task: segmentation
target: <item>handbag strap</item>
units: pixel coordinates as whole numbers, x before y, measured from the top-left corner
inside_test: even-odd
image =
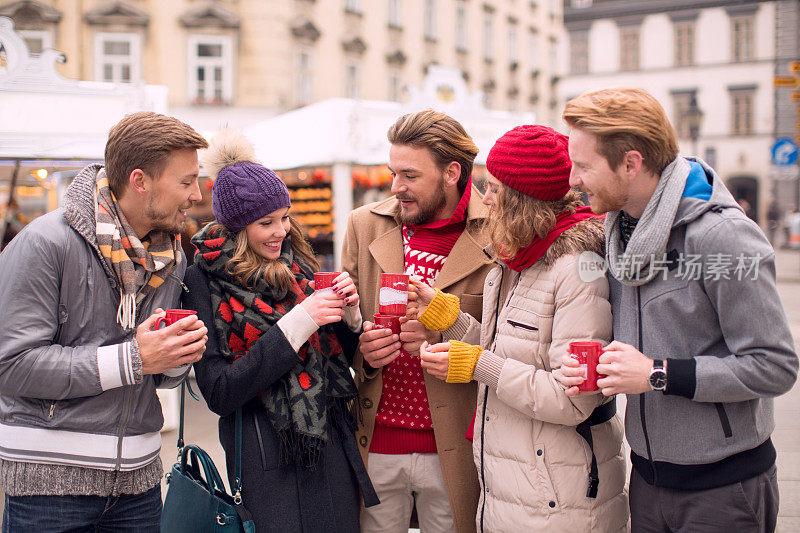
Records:
[[[181,383],[180,406],[179,427],[178,442],[177,440],[178,456],[180,461],[181,452],[184,446],[184,390],[188,389],[189,394],[196,400],[199,401],[199,397],[197,395],[192,389],[187,376]]]
[[[242,500],[241,494],[242,488],[242,475],[241,458],[242,436],[242,407],[236,409],[235,436],[235,466],[234,485],[232,488],[234,503],[240,507]],[[184,446],[184,421],[185,411],[184,392],[187,388],[189,393],[194,399],[199,401],[199,397],[193,391],[187,379],[184,379],[181,384],[179,427],[179,431],[177,444],[178,452],[178,460],[181,460],[182,453]]]

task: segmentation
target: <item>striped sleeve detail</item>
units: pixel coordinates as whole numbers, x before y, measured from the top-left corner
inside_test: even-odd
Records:
[[[123,342],[125,343],[98,347],[97,352],[97,360],[101,389],[105,391],[111,389],[134,384],[135,382],[131,354],[131,342]]]

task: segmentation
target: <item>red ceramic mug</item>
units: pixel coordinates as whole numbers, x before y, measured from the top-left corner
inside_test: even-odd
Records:
[[[166,311],[165,316],[156,318],[155,329],[161,329],[163,324],[164,327],[171,325],[181,319],[193,315],[197,315],[197,311],[182,309],[171,309]]]
[[[582,391],[594,391],[598,390],[597,380],[607,376],[597,373],[597,366],[599,357],[604,353],[601,342],[587,341],[571,342],[569,346],[569,352],[580,364],[584,372],[585,381],[577,387]]]
[[[377,312],[374,316],[374,323],[376,328],[381,328],[390,329],[393,334],[400,334],[400,317],[395,315],[383,315]]]
[[[334,284],[335,278],[339,276],[342,272],[314,272],[314,289],[317,290],[330,289]]]
[[[399,335],[401,330],[400,316],[392,315],[383,315],[377,312],[374,316],[374,320],[375,328],[381,328],[390,329],[392,333]],[[406,351],[401,349],[402,354],[407,354]]]
[[[408,294],[409,274],[381,273],[379,299],[379,314],[386,315],[405,316],[408,299]]]

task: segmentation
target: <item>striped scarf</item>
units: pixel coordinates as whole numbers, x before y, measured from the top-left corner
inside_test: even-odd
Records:
[[[135,325],[137,305],[156,290],[174,270],[180,261],[180,235],[172,235],[164,231],[151,231],[144,239],[140,240],[128,222],[109,186],[105,170],[101,168],[96,177],[97,208],[96,213],[96,233],[98,246],[105,262],[115,275],[121,298],[116,321],[124,328],[133,328]]]

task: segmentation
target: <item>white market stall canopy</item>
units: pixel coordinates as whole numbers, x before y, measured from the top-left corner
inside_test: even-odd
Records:
[[[119,84],[71,80],[63,77],[55,70],[55,62],[65,62],[64,56],[55,50],[45,50],[38,56],[31,56],[22,38],[15,32],[11,19],[0,16],[0,158],[85,159],[97,159],[102,160],[109,129],[126,114],[144,110],[167,113],[167,88],[163,86],[150,86],[142,84]]]
[[[401,115],[429,108],[440,110],[459,120],[480,149],[475,163],[484,164],[488,152],[498,137],[513,127],[534,122],[534,114],[487,110],[483,105],[481,92],[470,93],[459,69],[431,66],[421,88],[410,88],[411,98],[405,103],[360,100],[337,98],[327,100],[276,116],[245,129],[244,133],[255,145],[257,157],[268,167],[279,170],[310,166],[344,163],[363,165],[385,164],[388,159],[389,144],[386,135],[388,129]]]
[[[479,148],[476,164],[485,164],[487,155],[497,138],[515,126],[534,123],[533,113],[515,113],[488,110],[482,105],[482,92],[470,93],[460,71],[452,68],[431,66],[421,88],[409,88],[411,98],[405,103],[371,101],[337,98],[320,102],[271,118],[245,129],[244,133],[254,144],[257,158],[266,166],[276,170],[316,166],[331,166],[333,171],[334,221],[334,256],[339,258],[346,228],[347,218],[353,207],[353,201],[351,173],[353,165],[382,165],[388,162],[389,145],[386,134],[389,128],[401,115],[429,108],[445,112],[460,122]]]

